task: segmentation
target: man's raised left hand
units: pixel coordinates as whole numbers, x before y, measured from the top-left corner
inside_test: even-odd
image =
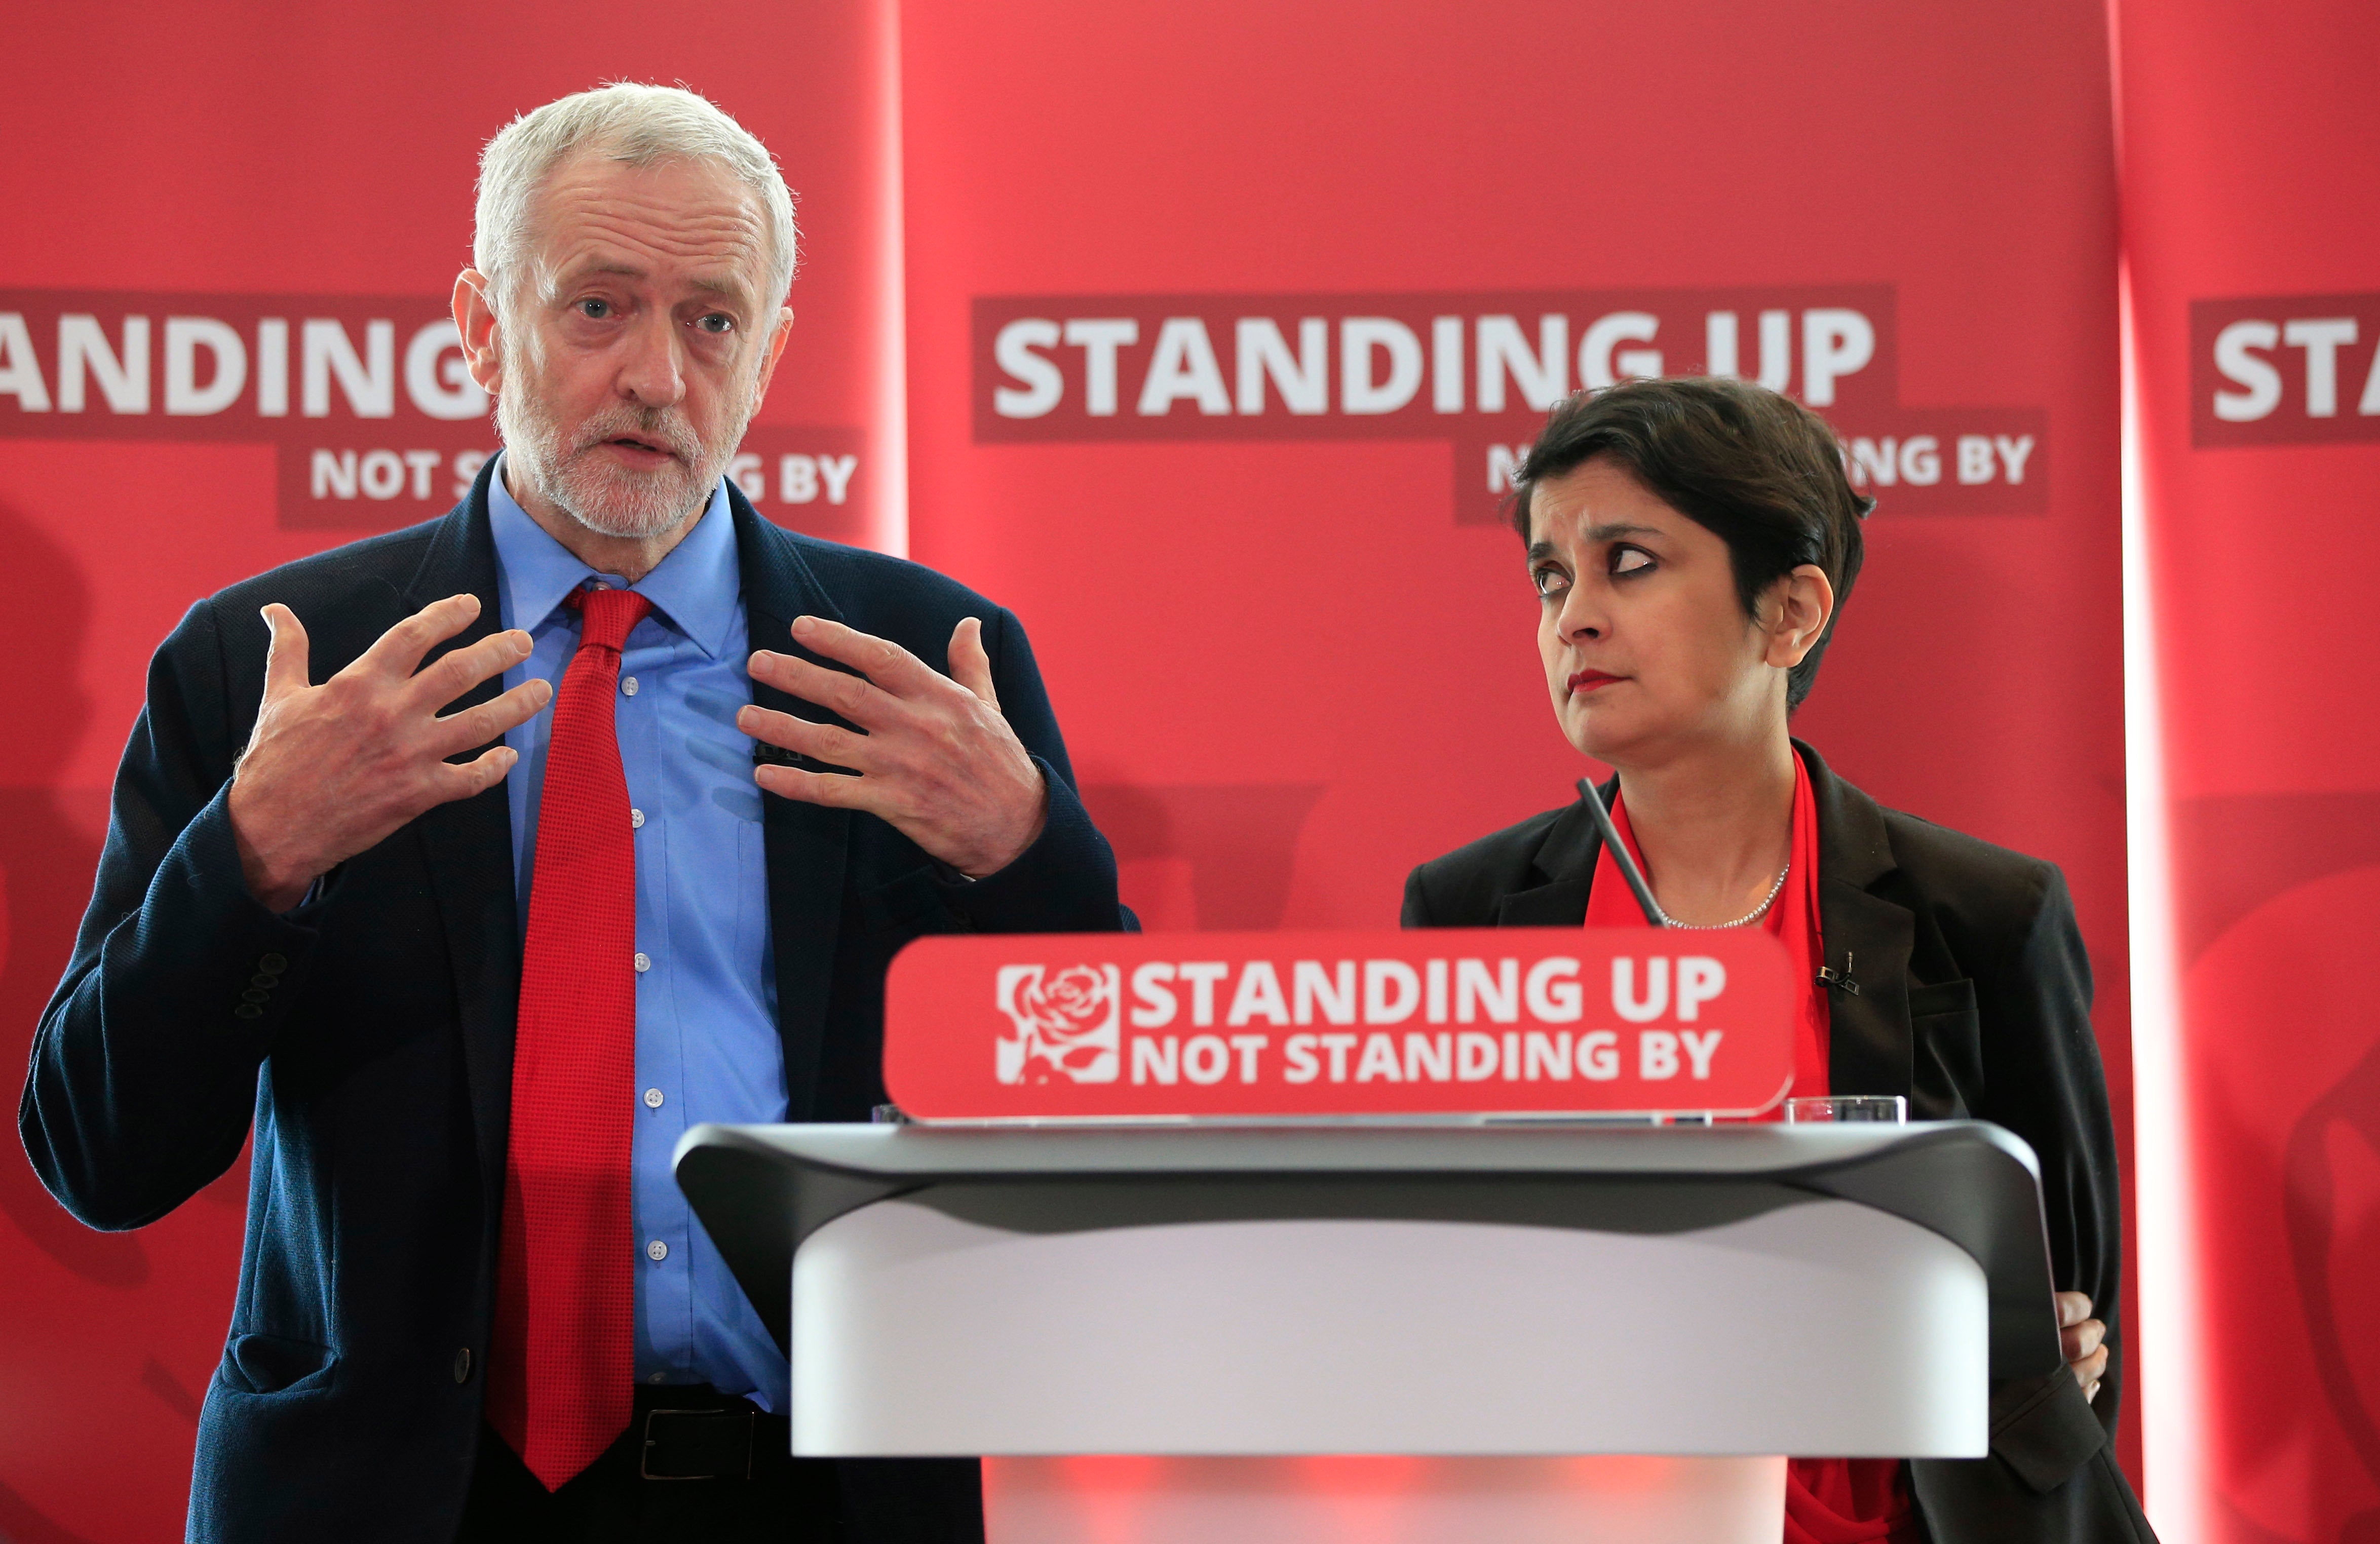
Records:
[[[749,663],[752,678],[831,711],[864,732],[858,733],[751,705],[740,711],[737,726],[757,740],[859,772],[856,777],[767,764],[756,769],[756,782],[770,793],[819,805],[864,810],[888,821],[932,857],[970,878],[984,878],[1009,865],[1038,839],[1046,822],[1048,794],[1041,773],[999,709],[978,618],[961,620],[950,642],[948,677],[897,645],[823,618],[805,616],[792,623],[793,637],[807,649],[860,672],[856,676],[771,650],[755,651]]]

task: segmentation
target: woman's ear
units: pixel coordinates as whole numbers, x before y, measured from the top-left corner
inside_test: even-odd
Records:
[[[1799,664],[1824,636],[1835,604],[1835,593],[1824,570],[1814,564],[1800,565],[1777,581],[1778,605],[1767,625],[1768,643],[1764,658],[1767,664],[1787,670]]]

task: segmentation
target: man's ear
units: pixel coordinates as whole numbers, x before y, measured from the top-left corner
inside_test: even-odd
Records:
[[[780,309],[776,322],[767,342],[758,375],[753,399],[755,407],[764,400],[775,370],[789,340],[795,314],[789,307]]]
[[[1769,627],[1769,642],[1765,658],[1767,664],[1787,669],[1799,664],[1824,636],[1835,605],[1835,593],[1823,568],[1803,563],[1777,581],[1778,609]]]
[[[502,340],[497,314],[490,295],[493,282],[477,269],[466,267],[457,276],[452,295],[452,313],[460,339],[465,362],[472,380],[492,397],[499,395],[501,383]]]

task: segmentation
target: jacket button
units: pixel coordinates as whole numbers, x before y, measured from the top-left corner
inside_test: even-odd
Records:
[[[278,976],[286,970],[288,962],[285,956],[278,953],[268,953],[260,958],[258,965],[259,971],[267,975]]]
[[[453,1380],[458,1385],[468,1382],[472,1362],[472,1353],[467,1345],[457,1350],[454,1358],[452,1369]]]
[[[252,987],[243,991],[242,998],[244,1002],[253,1004],[261,1004],[269,1000],[269,992],[265,990]]]
[[[243,1002],[233,1009],[235,1016],[246,1020],[259,1019],[262,1015],[262,1009],[254,1003]]]
[[[268,991],[278,985],[279,978],[260,973],[251,978],[251,987]]]

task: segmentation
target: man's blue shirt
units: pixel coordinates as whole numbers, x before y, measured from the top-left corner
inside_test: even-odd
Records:
[[[771,946],[760,792],[753,781],[752,741],[735,727],[735,712],[750,700],[749,645],[735,535],[723,482],[693,529],[652,572],[633,586],[588,567],[535,523],[506,490],[501,466],[489,490],[503,626],[529,632],[533,654],[504,675],[506,689],[539,676],[557,688],[578,639],[578,619],[563,600],[592,580],[645,594],[654,608],[627,637],[613,714],[636,832],[636,913],[639,960],[633,1186],[637,1255],[635,1367],[639,1382],[710,1384],[776,1411],[786,1409],[788,1366],[688,1208],[669,1170],[680,1135],[698,1122],[780,1122],[787,1110]],[[507,780],[516,897],[526,937],[550,709],[504,736],[521,760]]]

